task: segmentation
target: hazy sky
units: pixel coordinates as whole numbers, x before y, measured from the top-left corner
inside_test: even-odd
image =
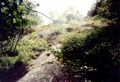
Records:
[[[51,10],[61,12],[68,8],[68,6],[72,6],[76,8],[74,9],[78,9],[84,17],[85,15],[86,17],[87,12],[90,8],[94,2],[96,0],[30,0],[28,1],[33,1],[38,3],[41,5],[36,9],[39,11],[49,16],[49,13]]]

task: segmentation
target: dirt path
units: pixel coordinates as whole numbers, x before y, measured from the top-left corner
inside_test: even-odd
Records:
[[[32,66],[30,68],[29,72],[17,81],[18,82],[52,82],[52,80],[54,77],[55,76],[61,75],[60,74],[60,65],[59,67],[60,63],[56,60],[58,59],[52,54],[51,53],[50,51],[46,51],[44,52],[35,60],[33,60]],[[57,46],[58,48],[62,45],[58,44],[55,46],[50,47],[55,50],[57,50]],[[49,64],[46,62],[55,62],[53,64]],[[50,54],[50,56],[48,56],[45,54]]]

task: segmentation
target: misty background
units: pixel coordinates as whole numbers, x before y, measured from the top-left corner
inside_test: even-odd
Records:
[[[75,0],[51,0],[46,2],[45,0],[28,0],[31,1],[34,3],[38,3],[39,5],[40,6],[36,7],[36,10],[45,14],[46,15],[59,23],[67,23],[67,22],[72,20],[75,21],[79,21],[84,20],[82,19],[88,15],[88,11],[94,10],[95,6],[96,6],[96,2],[100,0],[83,0],[85,1],[81,0],[83,1]],[[44,16],[43,17],[40,13],[39,15],[42,17],[43,21],[43,24],[49,24],[53,22],[54,21],[52,21]]]

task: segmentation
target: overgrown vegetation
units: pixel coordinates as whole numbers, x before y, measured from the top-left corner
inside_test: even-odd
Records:
[[[98,0],[91,9],[88,13],[89,16],[97,16],[99,18],[105,18],[110,20],[114,19],[118,20],[120,17],[120,8],[119,10],[120,4],[119,5],[120,1],[118,0]]]
[[[98,16],[109,19],[113,19],[117,18],[118,20],[119,16],[119,12],[120,14],[119,10],[120,4],[119,5],[119,0],[112,0],[104,1],[106,0],[102,0],[100,1],[101,5],[98,6],[97,13]]]
[[[120,45],[119,43],[120,39],[119,34],[118,27],[114,26],[110,26],[93,30],[85,31],[79,31],[76,33],[70,36],[63,44],[62,52],[63,54],[62,56],[64,64],[72,70],[74,76],[77,75],[81,77],[82,75],[81,71],[82,73],[86,68],[86,71],[84,75],[82,76],[86,76],[84,77],[93,81],[93,82],[104,81],[104,82],[112,80],[116,82],[116,79],[118,78],[114,77],[115,76],[117,76],[117,72],[115,71],[117,67],[119,59],[118,57],[120,53],[119,52]],[[89,71],[92,67],[92,71],[90,73]],[[84,70],[83,67],[86,66],[86,67]],[[114,73],[109,72],[111,71],[115,72]],[[114,79],[111,79],[109,78],[113,78]],[[113,77],[112,76],[113,73]],[[111,75],[108,75],[109,74]]]
[[[27,26],[28,24],[33,25],[38,24],[36,23],[38,22],[34,20],[30,20],[30,19],[26,17],[28,16],[34,19],[34,18],[31,16],[35,14],[30,14],[31,11],[26,8],[26,5],[30,8],[32,9],[36,7],[38,5],[36,4],[32,4],[32,3],[28,1],[18,0],[1,0],[0,3],[0,18],[1,16],[0,23],[0,55],[0,71],[3,70],[9,70],[10,68],[14,68],[17,63],[19,62],[21,63],[20,66],[28,67],[27,66],[28,64],[30,59],[34,57],[35,55],[39,55],[37,53],[44,49],[45,49],[45,44],[47,44],[46,41],[40,39],[36,41],[28,40],[21,40],[28,32],[31,33],[34,31],[26,31],[31,28],[28,27],[27,29]],[[36,16],[38,16],[37,13]],[[39,43],[42,42],[44,43]],[[41,22],[40,20],[39,22]],[[20,44],[19,42],[20,40]],[[34,24],[33,23],[34,21]]]
[[[73,77],[78,78],[80,82],[81,81],[87,79],[91,80],[93,82],[107,82],[111,81],[113,82],[117,82],[118,63],[120,62],[120,57],[119,59],[120,51],[120,29],[118,25],[119,16],[119,12],[117,8],[119,8],[119,4],[116,5],[117,1],[118,0],[112,1],[114,0],[101,0],[99,5],[96,9],[96,16],[92,17],[88,17],[84,18],[84,22],[83,20],[81,15],[79,11],[75,10],[73,7],[69,7],[67,11],[66,9],[63,13],[65,16],[59,14],[55,15],[54,16],[55,12],[51,11],[51,17],[52,17],[58,20],[48,25],[40,26],[27,26],[28,24],[30,25],[34,25],[41,24],[42,20],[41,21],[41,17],[36,17],[39,19],[33,18],[36,16],[40,16],[36,13],[30,12],[25,6],[25,4],[23,7],[23,1],[21,0],[13,0],[15,1],[9,0],[2,0],[0,3],[0,7],[1,11],[0,12],[1,16],[0,23],[1,24],[0,31],[0,73],[5,72],[3,71],[8,71],[15,68],[19,69],[20,67],[24,68],[28,68],[29,66],[30,60],[36,58],[42,51],[47,50],[48,50],[51,45],[54,45],[58,43],[62,43],[62,47],[61,51],[52,51],[61,63],[62,61],[63,67],[69,68],[70,74]],[[33,5],[30,1],[26,1],[26,3],[31,9],[35,7],[37,5]],[[90,27],[93,29],[86,29],[82,30],[80,29],[82,27]],[[51,32],[49,33],[43,34],[43,36],[40,35],[41,32]],[[48,62],[50,64],[54,62]],[[82,18],[78,18],[81,16]],[[43,37],[45,36],[46,38]]]

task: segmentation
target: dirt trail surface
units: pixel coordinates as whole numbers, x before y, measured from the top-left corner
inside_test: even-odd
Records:
[[[58,59],[52,54],[51,55],[51,51],[46,51],[42,53],[37,59],[33,60],[32,66],[30,67],[29,72],[17,81],[18,82],[52,82],[52,81],[54,77],[55,76],[59,76],[61,74],[60,69],[60,65],[59,67],[60,63],[56,60]],[[56,50],[60,47],[62,46],[59,44],[56,45],[51,47],[52,49]],[[53,64],[49,64],[46,62],[55,62]],[[47,56],[47,54],[50,54],[50,56]]]

